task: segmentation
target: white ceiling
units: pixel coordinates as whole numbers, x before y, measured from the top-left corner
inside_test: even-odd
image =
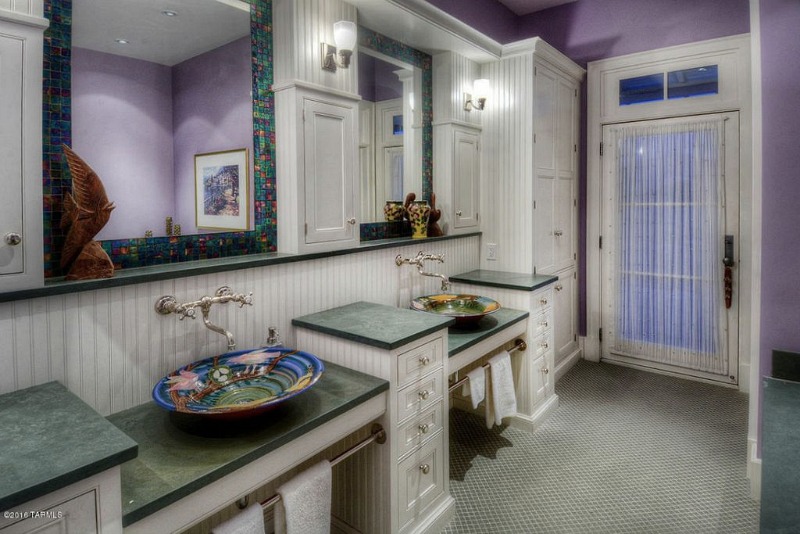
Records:
[[[497,0],[518,15],[524,15],[539,11],[560,5],[574,2],[577,0]]]
[[[144,60],[171,66],[248,35],[250,31],[249,5],[238,0],[73,0],[73,46]],[[167,9],[176,12],[178,16],[168,17],[161,13]],[[115,40],[120,38],[130,41],[125,45],[119,44]]]

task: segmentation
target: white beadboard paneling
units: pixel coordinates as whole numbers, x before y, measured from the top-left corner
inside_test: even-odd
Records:
[[[225,338],[204,328],[201,318],[179,321],[175,315],[161,316],[154,311],[155,300],[162,295],[173,295],[180,301],[194,300],[204,295],[212,295],[219,286],[228,285],[236,292],[254,292],[254,305],[241,308],[234,304],[212,307],[211,320],[232,332],[239,348],[263,346],[269,325],[277,326],[286,345],[295,345],[296,334],[291,324],[291,318],[362,300],[406,308],[412,297],[440,292],[440,279],[420,276],[416,269],[407,265],[396,267],[394,256],[413,257],[419,251],[445,255],[445,264],[430,264],[433,271],[453,275],[478,268],[478,236],[428,244],[424,241],[406,246],[299,262],[156,282],[0,304],[0,362],[5,370],[0,375],[0,394],[56,379],[104,416],[150,401],[152,386],[169,371],[198,359],[225,352],[227,345]],[[388,369],[380,367],[366,352],[355,356],[366,371],[381,376],[388,376]],[[344,348],[332,345],[323,349],[331,358]]]

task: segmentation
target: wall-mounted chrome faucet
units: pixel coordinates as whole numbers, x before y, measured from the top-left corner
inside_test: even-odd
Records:
[[[413,258],[403,258],[402,255],[396,255],[395,262],[398,267],[404,264],[414,265],[418,268],[418,272],[424,276],[437,277],[442,279],[441,288],[443,292],[449,291],[451,284],[448,277],[443,274],[424,271],[424,261],[436,261],[440,263],[444,263],[444,255],[425,254],[425,253],[421,251]]]
[[[241,308],[246,305],[252,305],[253,301],[252,292],[245,294],[234,293],[229,286],[222,286],[215,293],[215,297],[204,296],[196,301],[179,304],[174,296],[162,296],[155,302],[155,311],[161,315],[176,314],[181,321],[187,317],[192,319],[196,317],[196,307],[201,309],[204,325],[211,330],[225,336],[228,343],[228,351],[234,350],[236,346],[232,333],[212,323],[208,318],[210,309],[213,304],[224,304],[230,302],[238,302]]]

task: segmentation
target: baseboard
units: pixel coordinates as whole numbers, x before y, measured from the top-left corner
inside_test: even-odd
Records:
[[[417,524],[413,531],[408,532],[407,534],[438,534],[446,527],[454,515],[455,511],[455,500],[451,495],[447,495],[434,509],[430,511],[425,519]]]
[[[531,433],[535,432],[547,418],[558,406],[558,396],[553,394],[530,416],[522,414],[518,414],[509,418],[509,425],[515,428]]]
[[[757,457],[757,444],[756,440],[751,438],[752,439],[748,439],[748,450],[747,477],[750,482],[751,497],[757,501],[761,501],[761,487],[762,459]]]
[[[569,371],[582,357],[582,350],[583,349],[579,348],[565,358],[558,364],[556,366],[554,377],[554,383],[557,383],[559,379]]]

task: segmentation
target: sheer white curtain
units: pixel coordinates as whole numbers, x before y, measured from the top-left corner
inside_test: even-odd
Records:
[[[612,351],[656,362],[727,375],[727,359],[722,332],[723,268],[724,188],[722,170],[723,119],[620,126],[616,129],[616,199],[617,203],[616,266],[614,289],[616,334]]]

